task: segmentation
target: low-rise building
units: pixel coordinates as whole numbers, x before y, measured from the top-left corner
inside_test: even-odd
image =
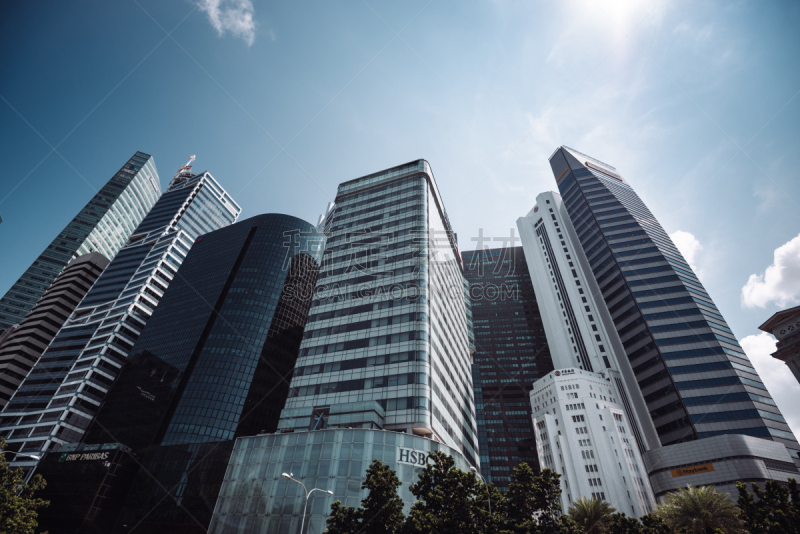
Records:
[[[619,511],[634,517],[640,517],[655,509],[655,502],[642,458],[636,445],[627,416],[609,375],[575,368],[554,370],[535,383],[530,395],[539,461],[542,468],[548,468],[561,474],[562,508],[566,511],[571,503],[581,498],[597,498],[606,501]]]

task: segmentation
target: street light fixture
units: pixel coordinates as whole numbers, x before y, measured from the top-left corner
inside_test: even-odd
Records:
[[[293,478],[292,474],[282,473],[282,477],[286,478],[295,482],[301,485],[306,493],[306,497],[303,515],[302,516],[300,534],[303,534],[304,528],[304,523],[308,502],[310,494],[316,491],[320,491],[328,494],[333,496],[333,492],[317,488],[314,488],[309,491],[303,483],[298,480]]]
[[[470,471],[479,477],[481,481],[485,484],[486,484],[485,480],[484,479],[474,466],[470,466]],[[490,490],[487,497],[488,499],[488,507],[490,515],[492,514],[491,509],[491,505]]]

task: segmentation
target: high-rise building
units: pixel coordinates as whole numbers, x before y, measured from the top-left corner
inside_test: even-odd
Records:
[[[523,235],[524,250],[540,250],[543,244],[559,242],[559,269],[543,278],[570,298],[555,305],[559,313],[587,307],[585,320],[562,316],[560,328],[582,333],[567,347],[574,360],[573,367],[614,372],[613,358],[610,367],[602,356],[607,353],[616,356],[622,383],[617,389],[624,406],[657,498],[680,485],[714,484],[730,492],[731,466],[747,466],[753,480],[785,480],[791,470],[778,473],[769,465],[787,467],[762,445],[764,439],[784,445],[796,464],[800,447],[763,383],[706,290],[654,216],[615,168],[568,147],[559,147],[549,160],[561,195],[552,195],[550,204],[538,204],[528,216],[528,237]],[[541,219],[560,223],[564,238],[544,240],[536,231],[545,226]],[[676,468],[699,466],[691,475],[678,478]],[[721,436],[712,447],[687,443]],[[580,265],[574,274],[564,261]],[[599,365],[591,361],[593,352],[603,361]],[[589,346],[584,340],[597,336]],[[735,456],[719,456],[721,450]],[[585,321],[591,312],[595,321]],[[586,293],[575,292],[581,286]]]
[[[488,448],[481,447],[481,469],[488,471],[483,459],[488,459],[490,479],[501,492],[509,488],[511,471],[523,461],[538,471],[538,462],[529,395],[534,383],[553,369],[541,316],[530,274],[522,247],[511,247],[462,253],[466,278],[469,282],[476,347],[475,364],[479,369],[482,410]],[[476,389],[476,409],[478,401]]]
[[[280,429],[305,430],[331,425],[329,407],[374,400],[386,414],[382,422],[375,423],[373,407],[348,415],[346,425],[407,431],[431,438],[460,450],[471,463],[477,463],[470,354],[461,262],[453,233],[428,163],[420,160],[343,183],[339,187],[322,268],[289,398],[281,417]]]
[[[789,368],[800,383],[800,306],[796,306],[776,313],[767,321],[759,327],[760,330],[772,334],[777,340],[776,350],[771,356],[786,363]]]
[[[303,478],[306,487],[330,490],[332,497],[317,491],[310,501],[306,523],[308,533],[322,534],[331,502],[338,499],[347,505],[359,505],[363,473],[374,458],[390,464],[403,484],[399,493],[408,509],[415,498],[408,491],[431,450],[442,450],[454,456],[459,469],[479,468],[475,414],[470,367],[472,363],[462,267],[454,235],[428,162],[419,160],[340,184],[334,210],[326,219],[327,245],[287,402],[280,416],[279,434],[244,437],[237,440],[209,531],[222,532],[241,521],[261,532],[295,532],[300,526],[305,494],[301,500],[299,484],[280,476],[283,472]],[[236,496],[257,486],[260,492],[245,504]],[[243,456],[243,451],[256,447],[258,454]]]
[[[129,237],[161,195],[158,174],[152,156],[137,151],[61,232],[13,285],[0,300],[0,330],[21,322],[67,264],[79,256],[92,252],[98,252],[111,260],[127,241]]]
[[[657,437],[639,390],[626,387],[625,377],[633,376],[616,334],[610,336],[605,325],[611,320],[605,307],[596,305],[591,272],[584,270],[581,251],[575,248],[569,219],[565,219],[559,195],[552,193],[541,193],[531,213],[517,221],[539,304],[555,371],[531,392],[529,401],[534,410],[534,420],[538,433],[538,456],[545,465],[561,474],[562,498],[565,508],[574,499],[595,497],[607,500],[617,509],[637,517],[652,511],[654,499],[641,455],[650,447],[657,444]]]
[[[19,325],[0,345],[0,409],[4,407],[67,319],[109,263],[108,259],[99,252],[93,252],[78,257],[70,262]]]
[[[324,245],[324,235],[308,222],[287,215],[269,214],[257,216],[198,237],[131,351],[128,361],[85,437],[84,444],[79,450],[70,445],[69,452],[75,454],[109,450],[119,442],[138,456],[141,467],[137,479],[118,477],[106,484],[124,497],[123,485],[131,488],[118,521],[121,501],[110,500],[93,512],[104,521],[94,525],[86,498],[76,498],[74,507],[59,506],[54,512],[40,511],[47,527],[58,533],[58,524],[72,524],[85,515],[87,522],[103,532],[127,532],[135,524],[148,532],[206,532],[235,438],[276,430],[299,349]],[[44,456],[49,474],[61,482],[49,491],[64,498],[87,481],[65,479],[51,455]]]
[[[58,333],[0,415],[0,430],[12,448],[31,453],[57,449],[62,444],[79,442],[126,360],[131,349],[192,245],[200,235],[231,224],[237,219],[240,209],[209,173],[193,174],[187,165],[176,174],[165,192],[136,229]],[[14,465],[30,471],[38,461],[30,457],[14,456]]]

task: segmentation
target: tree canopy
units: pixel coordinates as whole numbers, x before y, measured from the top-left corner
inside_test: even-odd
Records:
[[[36,492],[44,488],[46,484],[41,475],[35,475],[29,483],[24,483],[24,474],[22,469],[11,470],[4,454],[0,452],[0,534],[33,534],[38,524],[36,520],[38,516],[36,509],[48,506],[49,502],[34,496]],[[6,447],[5,439],[0,437],[0,451],[4,451]]]

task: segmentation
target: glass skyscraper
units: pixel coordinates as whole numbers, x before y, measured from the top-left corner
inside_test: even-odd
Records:
[[[522,246],[501,248],[462,253],[466,277],[469,282],[476,347],[475,364],[479,371],[476,376],[476,403],[478,403],[478,383],[480,388],[487,444],[487,448],[481,447],[481,469],[489,472],[493,483],[503,492],[509,487],[511,471],[522,462],[528,463],[533,469],[538,470],[538,461],[531,417],[531,405],[528,398],[534,382],[553,369],[542,320]],[[484,459],[488,460],[488,470]]]
[[[129,359],[83,442],[99,445],[118,442],[131,449],[142,465],[113,533],[129,531],[125,526],[137,524],[148,532],[206,532],[235,438],[275,431],[289,387],[318,272],[325,236],[308,222],[286,215],[266,214],[199,236],[131,351]],[[45,511],[41,512],[52,525],[59,522]],[[117,480],[115,484],[131,484],[130,480]],[[114,510],[104,510],[105,516],[114,516]]]
[[[713,459],[723,461],[719,454],[740,454],[749,446],[754,459],[759,457],[759,440],[745,440],[746,436],[772,441],[785,446],[794,462],[800,466],[800,446],[763,383],[712,299],[664,230],[635,192],[615,168],[563,145],[555,151],[550,160],[573,241],[579,244],[585,263],[583,271],[591,275],[595,300],[608,310],[607,333],[617,335],[634,376],[632,385],[640,390],[661,448],[645,455],[656,495],[666,486],[652,477],[663,471],[672,462],[707,465]],[[714,440],[714,446],[690,445],[694,441],[729,436]],[[771,460],[759,465],[762,477],[771,478],[767,471]],[[670,451],[682,451],[672,458]]]
[[[407,511],[414,499],[407,488],[424,466],[428,452],[440,449],[454,456],[458,469],[479,468],[477,431],[471,374],[472,355],[464,278],[456,241],[428,162],[418,160],[340,184],[334,209],[325,217],[327,244],[286,406],[281,413],[278,434],[238,438],[208,531],[217,533],[253,529],[267,533],[295,532],[299,527],[305,494],[300,496],[299,485],[279,476],[283,471],[304,479],[307,485],[332,491],[332,497],[315,491],[306,523],[308,534],[322,534],[326,517],[334,500],[356,506],[363,495],[361,485],[366,467],[376,458],[393,467],[403,484],[399,491]]]
[[[137,151],[87,204],[42,253],[0,300],[0,330],[21,322],[37,301],[68,263],[79,256],[95,251],[110,259],[114,258],[137,226],[154,205],[161,195],[158,174],[152,156]]]
[[[281,429],[314,429],[333,424],[330,418],[347,420],[347,425],[391,429],[431,437],[462,451],[469,462],[476,463],[477,444],[471,376],[471,362],[461,261],[450,224],[428,163],[420,160],[340,184],[335,209],[328,222],[328,240],[317,289],[287,404],[281,417]],[[348,403],[378,404],[386,415],[377,423],[371,407],[345,418],[330,415],[331,407]]]
[[[235,222],[241,210],[209,173],[193,174],[185,166],[171,181],[166,191],[142,221],[60,330],[0,415],[0,430],[12,448],[33,454],[59,448],[62,444],[79,442],[127,358],[132,347],[196,239],[201,235]],[[29,470],[37,464],[35,459],[16,455],[14,464]]]

